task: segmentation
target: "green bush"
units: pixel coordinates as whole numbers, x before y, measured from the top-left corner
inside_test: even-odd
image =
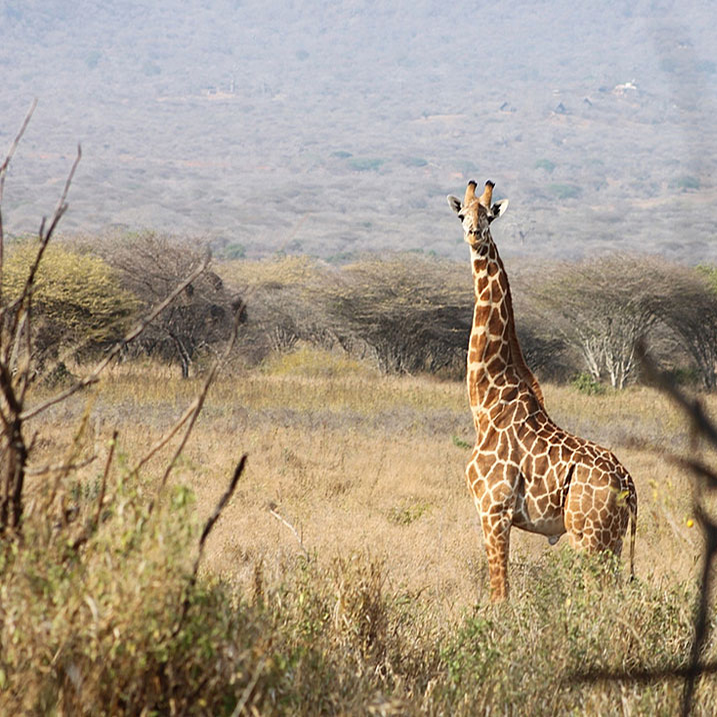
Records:
[[[572,379],[571,384],[577,391],[590,395],[603,395],[606,391],[606,387],[598,381],[595,380],[592,375],[586,372],[581,372]]]
[[[537,160],[534,166],[537,169],[542,169],[549,173],[553,172],[557,165],[552,161],[548,159],[542,158],[544,159]]]
[[[264,372],[273,375],[291,375],[309,378],[345,377],[364,377],[375,376],[377,372],[368,364],[352,358],[343,352],[339,353],[324,350],[308,346],[301,346],[290,352],[276,352],[272,354],[262,363],[261,367]]]
[[[575,199],[580,197],[582,193],[582,190],[580,186],[569,184],[548,184],[548,190],[557,198],[561,200],[571,199]]]
[[[390,582],[382,559],[361,552],[322,563],[316,556],[285,561],[280,575],[267,582],[257,561],[253,590],[239,595],[211,574],[193,582],[192,564],[198,531],[193,493],[178,486],[152,512],[136,478],[124,473],[113,487],[99,528],[80,549],[73,548],[73,526],[80,531],[97,506],[99,481],[68,484],[66,496],[77,516],[66,530],[40,510],[28,513],[22,543],[4,542],[0,558],[0,714],[233,714],[400,714],[611,714],[628,707],[638,714],[673,714],[680,704],[680,682],[664,680],[649,685],[584,680],[591,670],[669,669],[686,665],[693,632],[692,617],[695,589],[681,584],[621,582],[619,559],[577,554],[566,546],[528,563],[513,560],[511,601],[494,607],[481,599],[455,623],[438,623],[434,595],[413,594]],[[399,526],[409,526],[429,510],[425,502],[408,501],[389,516]],[[700,689],[700,704],[708,714],[716,707],[715,690],[706,682]],[[48,497],[49,488],[37,496],[40,506]],[[710,660],[715,647],[709,644],[703,659]]]
[[[0,711],[4,714],[138,714],[142,712],[196,714],[223,713],[247,684],[260,656],[250,648],[259,642],[259,624],[248,608],[233,608],[225,588],[214,580],[193,585],[189,579],[196,529],[193,496],[179,487],[156,513],[150,514],[147,500],[129,480],[118,483],[113,503],[105,512],[103,524],[81,550],[73,550],[67,533],[34,516],[26,520],[23,545],[5,543],[0,563],[2,598],[0,605],[0,641],[3,647],[0,663]],[[79,526],[95,508],[92,492],[79,491],[74,508],[80,512]]]
[[[695,592],[681,584],[664,591],[641,582],[621,583],[616,573],[617,560],[580,555],[566,547],[548,554],[536,564],[520,567],[511,602],[500,607],[478,606],[464,617],[440,653],[445,674],[436,701],[446,714],[520,713],[525,714],[612,714],[628,700],[640,714],[670,713],[676,711],[681,695],[681,683],[661,681],[649,686],[620,682],[588,682],[579,677],[592,670],[620,671],[638,668],[664,669],[685,664],[692,631],[690,606]]]
[[[234,242],[228,245],[224,250],[224,255],[228,260],[241,259],[245,258],[246,254],[246,248],[243,244]]]
[[[61,245],[50,244],[45,251],[44,259],[37,273],[33,296],[33,319],[36,332],[35,345],[40,357],[53,356],[61,349],[71,347],[89,349],[120,337],[138,304],[133,294],[123,289],[116,274],[104,260],[91,254],[76,252]],[[12,247],[3,269],[3,301],[7,304],[18,298],[24,286],[37,252],[37,244],[33,241],[24,241]]]
[[[356,158],[349,160],[349,167],[355,171],[378,171],[385,162],[386,160],[378,158]]]
[[[404,159],[403,158],[402,162],[404,166],[417,168],[424,167],[428,165],[428,161],[423,158],[417,157],[408,157]]]
[[[691,175],[683,175],[673,180],[670,184],[671,187],[682,191],[699,190],[701,186],[701,182],[698,178]]]

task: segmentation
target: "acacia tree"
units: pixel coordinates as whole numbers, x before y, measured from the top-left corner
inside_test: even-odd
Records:
[[[224,263],[221,268],[222,275],[245,296],[248,306],[247,322],[242,333],[242,348],[255,361],[260,360],[272,351],[285,352],[295,348],[299,340],[330,349],[338,340],[331,328],[321,290],[335,270],[308,257],[285,256],[255,261],[238,260]]]
[[[532,291],[533,297],[568,345],[572,346],[582,356],[586,369],[597,382],[606,377],[614,388],[621,389],[634,377],[637,370],[636,348],[638,339],[648,333],[658,320],[656,293],[666,280],[665,262],[652,257],[628,255],[613,255],[608,257],[590,259],[574,264],[561,264],[547,271],[547,275]]]
[[[323,299],[330,315],[332,332],[345,343],[362,344],[373,355],[382,371],[396,373],[427,370],[433,372],[455,365],[463,366],[471,326],[473,305],[470,277],[461,272],[455,263],[409,253],[387,260],[369,259],[346,266],[329,286],[323,290]]]
[[[227,340],[231,333],[233,311],[242,302],[225,287],[221,276],[208,269],[199,276],[171,303],[167,309],[144,333],[135,346],[144,353],[179,362],[183,378],[189,377],[190,368],[199,352],[205,349],[212,349]],[[109,263],[119,271],[123,285],[137,297],[144,309],[166,298],[177,284],[205,260],[208,250],[204,245],[150,231],[114,239],[99,247]]]
[[[86,355],[96,348],[119,339],[123,333],[129,319],[137,307],[137,302],[132,294],[120,286],[119,279],[109,265],[98,256],[73,251],[65,246],[51,244],[44,250],[44,260],[36,269],[33,286],[33,332],[34,360],[37,367],[41,367],[49,360],[55,359],[63,349]],[[38,247],[38,241],[27,240],[10,247],[4,266],[3,279],[4,303],[13,302],[21,296],[36,258]]]
[[[676,265],[671,265],[668,280],[663,284],[661,293],[657,297],[657,311],[661,319],[671,330],[694,361],[703,387],[711,392],[717,388],[717,287],[715,283],[717,272],[713,269],[697,269]]]

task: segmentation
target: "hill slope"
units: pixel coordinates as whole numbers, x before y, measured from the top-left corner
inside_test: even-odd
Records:
[[[598,12],[563,0],[443,6],[424,0],[383,5],[367,0],[340,3],[242,0],[191,0],[180,5],[122,0],[112,3],[0,0],[1,146],[8,146],[33,96],[41,102],[7,181],[4,212],[10,232],[35,231],[41,215],[51,210],[79,139],[85,153],[72,193],[64,231],[97,231],[109,226],[148,227],[198,234],[252,255],[298,250],[328,257],[370,250],[415,249],[462,257],[459,228],[445,205],[445,193],[462,191],[466,180],[492,178],[513,204],[500,230],[505,253],[572,257],[612,249],[653,250],[691,261],[717,260],[714,109],[717,84],[716,18],[708,0],[685,3],[603,3]]]

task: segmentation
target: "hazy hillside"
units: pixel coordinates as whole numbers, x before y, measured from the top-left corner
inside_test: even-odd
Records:
[[[388,247],[462,256],[460,229],[445,203],[445,193],[462,191],[466,180],[492,178],[513,204],[499,231],[505,254],[577,256],[616,248],[655,251],[691,261],[717,260],[716,108],[717,104],[717,16],[710,0],[600,3],[599,11],[568,1],[446,4],[424,0],[386,4],[366,0],[340,3],[248,0],[128,1],[0,0],[0,149],[8,146],[34,96],[41,102],[7,180],[4,213],[10,232],[34,232],[41,216],[52,209],[79,140],[84,150],[63,231],[101,230],[113,225],[160,228],[207,237],[250,255],[297,250],[328,257]]]

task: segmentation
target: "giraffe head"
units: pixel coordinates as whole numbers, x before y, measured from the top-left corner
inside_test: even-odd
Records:
[[[492,221],[503,214],[509,204],[507,199],[492,203],[493,182],[488,179],[481,197],[476,196],[476,182],[471,180],[468,184],[463,202],[452,194],[447,197],[449,205],[457,214],[462,223],[464,232],[464,240],[475,249],[479,248],[489,236],[489,226]]]

